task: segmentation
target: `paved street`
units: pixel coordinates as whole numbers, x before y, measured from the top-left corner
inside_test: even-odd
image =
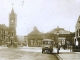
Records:
[[[67,49],[65,50],[61,48],[59,52],[61,52],[57,55],[59,59],[60,60],[80,60],[80,52],[71,52],[70,49]],[[57,52],[56,48],[55,47],[54,51]]]
[[[41,48],[39,48],[33,47],[35,48],[29,47],[21,47],[16,49],[14,48],[4,48],[0,49],[0,60],[58,60],[58,59],[55,54],[42,54],[41,52]],[[0,48],[1,48],[1,47],[0,46]]]
[[[59,54],[57,55],[59,55],[59,59],[62,60],[80,60],[80,52],[64,52]]]

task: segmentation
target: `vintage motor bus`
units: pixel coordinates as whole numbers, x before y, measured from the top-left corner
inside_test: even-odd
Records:
[[[53,51],[53,45],[54,41],[51,39],[43,39],[42,42],[42,53],[47,52],[48,53],[52,53]]]

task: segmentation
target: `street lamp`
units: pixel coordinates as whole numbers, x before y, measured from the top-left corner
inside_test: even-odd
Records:
[[[59,32],[57,32],[57,54],[59,54],[59,50],[60,50],[58,38],[59,34]]]

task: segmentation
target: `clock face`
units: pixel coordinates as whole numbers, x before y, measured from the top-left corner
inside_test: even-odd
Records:
[[[13,20],[10,21],[13,22]]]

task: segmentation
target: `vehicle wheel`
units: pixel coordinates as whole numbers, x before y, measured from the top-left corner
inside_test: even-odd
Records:
[[[49,52],[52,54],[52,51]]]
[[[44,52],[42,49],[42,54]]]

